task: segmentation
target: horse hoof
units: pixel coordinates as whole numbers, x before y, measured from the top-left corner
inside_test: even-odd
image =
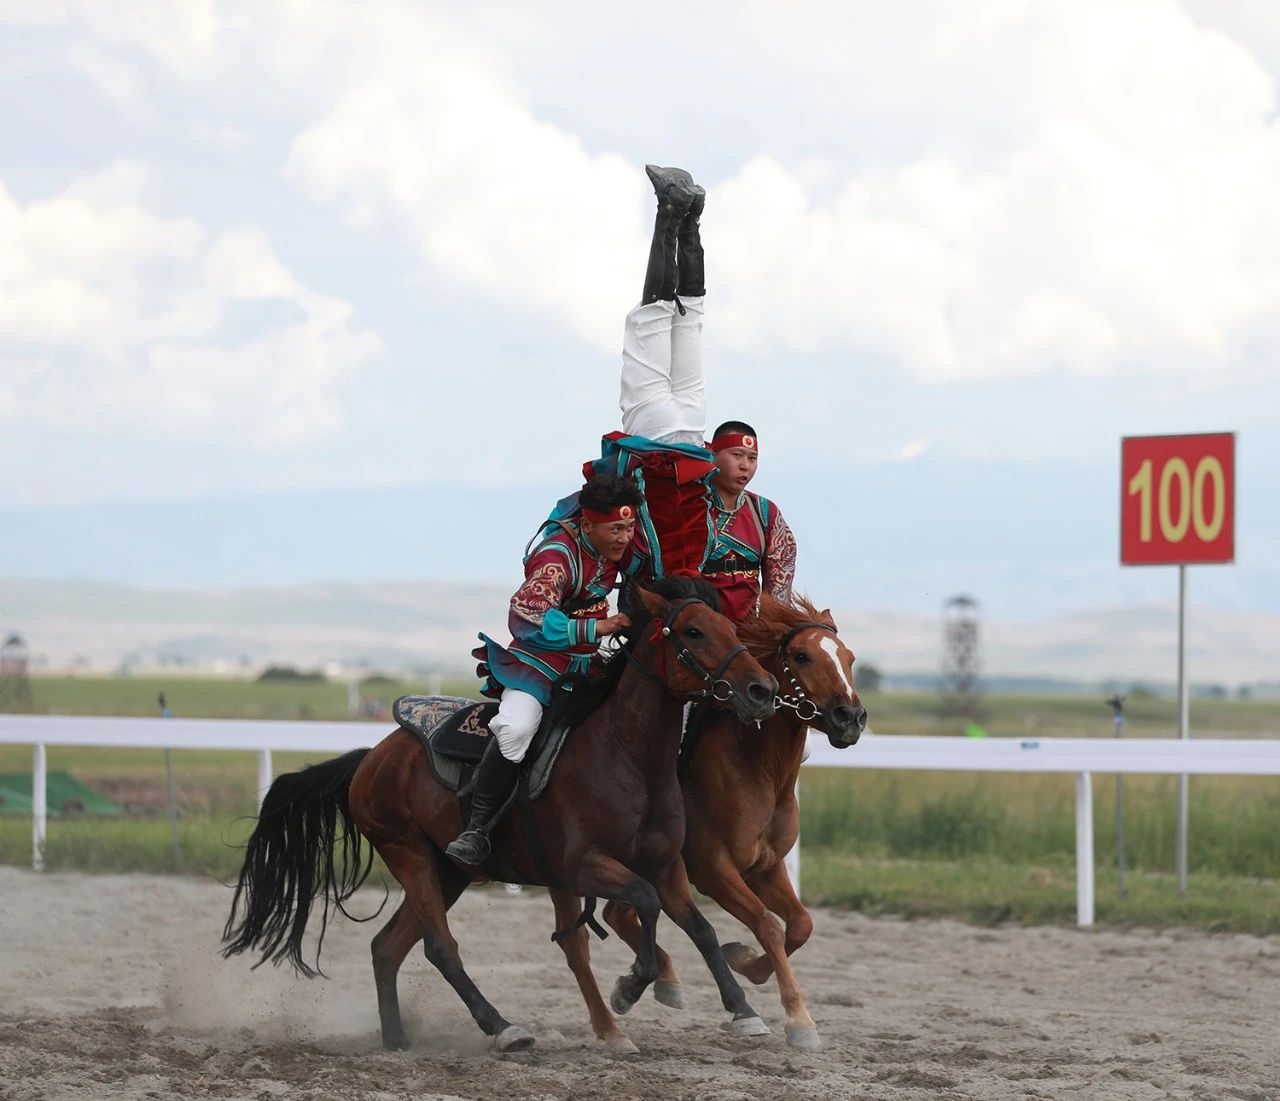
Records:
[[[682,984],[666,980],[657,980],[654,986],[654,996],[657,1001],[665,1006],[675,1009],[684,1009],[686,1004]]]
[[[624,1035],[619,1034],[605,1041],[606,1053],[610,1058],[625,1058],[640,1055],[639,1049],[631,1040]]]
[[[496,1050],[501,1053],[529,1050],[535,1043],[535,1037],[525,1029],[517,1025],[509,1025],[495,1037],[494,1044]]]
[[[727,963],[733,970],[739,972],[756,959],[759,954],[742,942],[730,942],[722,946],[722,952]]]
[[[821,1049],[822,1043],[818,1030],[814,1026],[802,1027],[787,1025],[785,1031],[786,1041],[790,1047],[803,1051],[817,1051]]]
[[[635,1003],[635,999],[629,998],[624,989],[624,977],[619,977],[614,986],[610,996],[610,1004],[613,1011],[619,1015],[624,1015],[629,1012]]]
[[[766,1023],[758,1016],[752,1016],[735,1019],[729,1024],[729,1030],[734,1037],[752,1037],[770,1034],[770,1030]]]
[[[405,1035],[402,1033],[383,1036],[383,1046],[386,1051],[400,1051],[407,1050],[410,1046]]]

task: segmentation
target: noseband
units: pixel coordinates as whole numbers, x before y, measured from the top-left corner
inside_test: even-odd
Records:
[[[786,655],[787,648],[796,635],[807,629],[819,629],[837,633],[835,628],[827,624],[815,622],[804,622],[794,627],[787,632],[780,643],[778,651],[781,658],[781,668],[790,684],[792,691],[791,695],[779,695],[775,700],[775,705],[793,710],[800,721],[808,724],[823,714],[822,710],[805,692],[797,677],[791,668]]]
[[[723,675],[736,657],[748,649],[741,643],[728,652],[714,671],[709,671],[675,634],[673,629],[676,619],[690,605],[707,603],[698,597],[687,597],[673,604],[660,628],[655,627],[653,638],[655,642],[664,639],[670,642],[675,650],[677,660],[701,679],[707,687],[687,695],[688,700],[711,699],[719,703],[726,703],[734,699],[737,693]],[[668,690],[664,674],[661,679],[642,667],[631,652],[629,647],[622,647],[623,653],[647,676]],[[662,651],[660,647],[658,654],[658,668],[662,668]]]

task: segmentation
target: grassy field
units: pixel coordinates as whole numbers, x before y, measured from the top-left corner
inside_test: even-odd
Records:
[[[810,899],[877,912],[950,915],[976,921],[1074,921],[1074,806],[1071,776],[808,770],[802,788],[805,892]],[[1098,917],[1104,923],[1177,924],[1280,934],[1280,778],[1205,777],[1192,779],[1190,862],[1193,888],[1184,900],[1175,890],[1176,782],[1173,777],[1130,777],[1125,780],[1128,892],[1121,898],[1114,883],[1114,777],[1094,777]],[[46,855],[50,867],[107,871],[162,871],[174,868],[169,825],[165,815],[163,755],[149,750],[67,749],[49,749],[49,768],[66,770],[128,809],[120,820],[51,820]],[[154,695],[162,688],[176,713],[188,716],[341,718],[346,714],[346,690],[341,684],[188,680],[144,681],[69,678],[34,682],[39,709],[61,713],[154,714]],[[182,871],[228,879],[239,866],[239,846],[251,828],[256,770],[253,754],[175,750],[174,759],[179,802]],[[991,735],[1111,735],[1110,715],[1100,702],[1077,698],[1005,697],[988,699],[984,724]],[[1214,700],[1193,703],[1192,723],[1237,738],[1280,734],[1280,704]],[[877,695],[866,700],[881,733],[943,733],[949,728],[928,696]],[[26,818],[0,816],[0,862],[24,864],[30,860],[30,824]],[[1173,711],[1170,701],[1142,700],[1133,702],[1130,733],[1169,734]],[[0,746],[0,774],[30,770],[30,750],[24,746]],[[363,685],[362,695],[388,701],[422,683]],[[276,754],[277,771],[296,770],[311,754]],[[445,691],[473,695],[474,685],[445,684]]]
[[[326,682],[250,681],[204,678],[157,678],[39,677],[32,680],[35,712],[55,714],[156,715],[156,697],[162,690],[174,715],[189,717],[303,719],[341,719],[347,717],[347,690],[344,684]],[[1007,696],[988,696],[983,702],[982,726],[993,736],[1112,736],[1112,720],[1100,696]],[[1199,736],[1280,736],[1280,701],[1196,699],[1191,702],[1191,729]],[[936,696],[922,693],[870,693],[864,696],[875,732],[898,734],[959,734],[964,724],[943,716]],[[1131,698],[1126,702],[1127,733],[1133,736],[1174,736],[1176,732],[1176,703],[1173,699]],[[365,681],[360,687],[360,695],[389,703],[402,694],[428,691],[424,681]],[[450,694],[476,695],[476,681],[446,681],[442,690]]]
[[[38,677],[31,680],[35,713],[75,715],[152,716],[158,713],[157,696],[162,691],[174,716],[246,719],[340,720],[348,717],[346,684],[324,681],[256,681],[209,678],[162,678]],[[426,682],[374,679],[359,685],[360,696],[389,704],[401,695],[428,692]],[[441,689],[448,694],[475,695],[477,682],[446,682]]]

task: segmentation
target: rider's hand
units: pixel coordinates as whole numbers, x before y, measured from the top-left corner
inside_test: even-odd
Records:
[[[615,633],[620,630],[631,626],[631,622],[628,616],[622,613],[614,615],[597,621],[596,632],[597,638],[602,638]]]

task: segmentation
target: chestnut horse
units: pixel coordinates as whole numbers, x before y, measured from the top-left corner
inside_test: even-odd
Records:
[[[632,619],[631,638],[599,678],[557,693],[545,721],[573,723],[548,787],[532,808],[550,874],[511,817],[492,831],[493,858],[523,882],[560,887],[570,896],[594,896],[624,903],[636,911],[636,959],[617,985],[616,1002],[629,1008],[657,976],[656,924],[660,908],[693,939],[716,980],[735,1035],[767,1033],[726,963],[713,929],[694,903],[681,855],[685,809],[676,773],[684,699],[709,697],[731,706],[742,721],[755,723],[773,714],[777,684],[739,642],[731,622],[717,612],[715,591],[701,579],[670,578],[623,595],[624,609]],[[535,1038],[504,1018],[480,992],[463,966],[445,914],[466,887],[489,873],[457,865],[442,852],[462,826],[457,796],[436,781],[418,736],[399,729],[376,746],[275,779],[250,839],[224,935],[226,956],[254,949],[277,964],[287,958],[301,974],[315,973],[302,958],[302,942],[313,898],[324,897],[321,942],[331,903],[340,908],[369,873],[372,854],[361,848],[361,837],[369,840],[405,892],[393,918],[373,937],[372,952],[383,1044],[390,1049],[407,1046],[398,1004],[397,971],[418,941],[500,1052],[530,1047]],[[562,943],[589,1006],[600,997],[585,957],[585,928],[574,927],[581,907],[573,897],[557,905],[557,927],[571,935]],[[615,1026],[601,1035],[613,1052],[636,1051]]]
[[[687,819],[684,858],[693,885],[750,928],[765,952],[762,956],[739,942],[722,946],[731,967],[758,985],[776,971],[789,1044],[802,1050],[817,1050],[821,1041],[787,957],[810,937],[813,922],[794,890],[782,861],[798,837],[799,817],[795,788],[809,726],[820,728],[836,749],[854,745],[867,725],[867,713],[853,685],[853,655],[840,639],[832,616],[799,597],[791,606],[764,595],[758,617],[738,626],[739,636],[766,669],[783,685],[779,711],[758,731],[720,710],[705,714],[701,732],[681,754],[681,776]],[[660,1002],[677,1007],[683,1004],[680,982],[669,956],[658,949],[660,969],[654,992]],[[628,944],[637,943],[641,928],[634,912],[611,900],[603,916]],[[587,1001],[597,1030],[606,1027]],[[631,1006],[615,998],[614,1009],[625,1013]],[[785,936],[770,911],[785,922]]]

